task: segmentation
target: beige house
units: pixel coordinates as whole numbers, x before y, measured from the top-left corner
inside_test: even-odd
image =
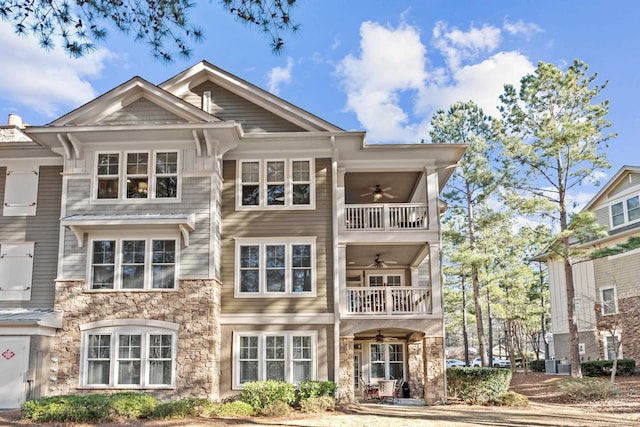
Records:
[[[53,347],[28,363],[53,374],[38,376],[38,395],[77,393],[110,390],[143,390],[164,398],[194,396],[217,400],[239,393],[247,381],[278,379],[296,384],[305,380],[336,381],[340,399],[351,400],[362,396],[364,384],[392,378],[407,380],[411,395],[432,404],[445,398],[440,237],[441,191],[467,147],[463,145],[414,144],[378,145],[365,143],[365,133],[344,130],[204,61],[157,86],[136,77],[49,124],[23,129],[39,147],[48,148],[62,167],[58,225],[43,231],[59,240],[57,270],[51,280],[31,290],[52,294],[44,306],[60,318]]]
[[[609,360],[615,358],[615,343],[621,344],[618,357],[640,359],[640,289],[638,275],[640,268],[640,247],[607,256],[575,262],[573,268],[575,292],[575,309],[580,339],[579,347],[582,361],[605,359]],[[627,243],[630,238],[640,238],[640,167],[623,166],[586,206],[583,210],[594,212],[598,223],[609,231],[605,237],[579,246],[588,253],[596,249],[610,248]],[[570,359],[570,345],[563,263],[559,260],[541,256],[548,263],[550,279],[552,327],[555,356],[557,360]]]

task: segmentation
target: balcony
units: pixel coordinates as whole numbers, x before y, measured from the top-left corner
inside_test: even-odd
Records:
[[[394,204],[353,204],[345,205],[344,212],[344,222],[341,228],[351,231],[387,231],[410,230],[423,230],[428,228],[427,204],[419,204],[396,203]]]
[[[347,287],[346,290],[347,313],[354,315],[385,315],[389,316],[421,314],[432,314],[431,297],[431,289],[427,287],[395,286],[386,286],[384,287]]]

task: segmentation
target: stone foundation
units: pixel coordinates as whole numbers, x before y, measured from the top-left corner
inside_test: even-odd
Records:
[[[56,371],[56,375],[51,377],[49,389],[52,395],[70,394],[96,391],[80,388],[80,326],[91,322],[120,319],[143,319],[164,321],[180,325],[177,334],[178,348],[176,358],[176,387],[171,389],[152,389],[144,390],[160,398],[195,397],[217,400],[219,395],[220,325],[220,308],[221,286],[216,280],[182,280],[177,291],[103,292],[86,292],[84,281],[57,281],[55,296],[55,310],[64,312],[62,329],[57,332],[54,352],[51,358],[52,366]]]
[[[426,337],[423,339],[424,371],[425,382],[424,393],[424,400],[427,405],[431,405],[445,400],[444,363],[443,356],[444,352],[443,347],[443,337]]]
[[[353,361],[354,353],[354,348],[353,337],[340,337],[339,349],[340,355],[340,360],[338,378],[337,382],[338,390],[337,398],[339,402],[355,402],[354,377],[354,365]]]
[[[409,383],[410,397],[420,399],[424,398],[424,368],[423,347],[422,342],[414,342],[407,345],[407,361],[408,365],[407,382]]]

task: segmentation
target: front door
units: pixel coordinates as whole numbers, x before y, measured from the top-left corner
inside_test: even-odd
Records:
[[[15,337],[4,336],[0,338],[0,409],[10,409],[19,408],[25,400],[26,396],[25,378],[28,367],[29,353],[29,337]]]

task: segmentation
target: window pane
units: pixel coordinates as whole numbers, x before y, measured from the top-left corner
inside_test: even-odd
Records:
[[[127,156],[127,174],[140,175],[146,175],[148,172],[148,153],[129,153]]]
[[[269,269],[266,273],[266,278],[267,282],[266,284],[267,288],[267,292],[286,292],[285,283],[285,269],[278,270],[274,269]]]
[[[98,181],[97,199],[114,199],[118,198],[118,178],[113,178],[115,179],[109,178],[110,179],[99,178]]]
[[[115,251],[116,241],[93,241],[92,268],[92,278],[91,289],[114,289],[115,263]]]
[[[161,152],[156,154],[156,174],[177,174],[177,152]]]
[[[148,198],[148,183],[147,178],[127,178],[127,198]]]
[[[175,240],[153,240],[153,250],[152,263],[164,263],[166,264],[171,263],[171,264],[175,263]]]
[[[130,265],[122,267],[122,289],[144,289],[144,266],[139,266]]]
[[[303,381],[311,381],[311,361],[295,361],[293,364],[293,383],[298,384]]]
[[[285,365],[284,361],[266,361],[266,380],[272,380],[283,381],[285,380],[284,369]]]
[[[266,257],[266,283],[268,292],[285,292],[285,245],[270,245],[265,247]]]
[[[240,384],[253,381],[258,381],[258,361],[241,361],[240,364]]]
[[[153,274],[152,285],[153,289],[171,289],[175,287],[175,270],[174,266],[170,266],[154,265],[152,269]]]
[[[284,188],[284,184],[280,184],[276,185],[267,185],[267,205],[284,205],[285,201]]]
[[[312,292],[311,279],[311,269],[294,269],[292,272],[292,292]]]
[[[603,314],[607,315],[616,313],[616,308],[615,293],[613,288],[609,289],[603,289],[602,294]]]
[[[251,381],[258,381],[258,336],[246,336],[244,337],[240,337],[239,362],[239,379],[240,383]]]
[[[110,154],[98,154],[98,160],[97,175],[118,175],[119,171],[119,154],[115,153]]]
[[[253,245],[251,246],[242,246],[240,249],[240,268],[257,268],[259,265],[259,245]]]
[[[158,177],[156,180],[156,198],[173,198],[177,197],[177,177]]]
[[[293,187],[292,198],[293,196],[293,205],[310,205],[310,184],[294,184]]]
[[[149,384],[156,384],[171,385],[172,369],[172,335],[150,335],[149,358]]]
[[[285,381],[285,336],[267,336],[265,342],[266,370],[266,380],[278,380]]]
[[[139,385],[141,378],[140,374],[141,360],[141,335],[120,335],[118,341],[118,384],[134,384]]]
[[[292,245],[292,267],[311,267],[311,245]]]
[[[624,210],[622,202],[621,202],[611,206],[612,222],[613,226],[617,226],[623,224],[624,222]]]
[[[249,206],[254,206],[259,205],[259,185],[242,185],[242,205]]]
[[[94,385],[108,385],[110,376],[110,335],[88,335],[87,356],[87,384]]]
[[[259,270],[243,270],[240,274],[240,292],[259,292]]]
[[[241,175],[241,179],[243,183],[259,183],[259,162],[243,162],[241,167],[242,169]]]
[[[640,218],[640,198],[637,196],[634,197],[627,200],[628,221],[633,221],[639,218]]]
[[[310,180],[310,161],[292,161],[292,180],[295,182],[306,181]]]
[[[154,240],[152,243],[153,247],[152,260],[152,287],[158,289],[170,289],[175,287],[175,240]]]
[[[285,165],[283,161],[279,161],[275,162],[268,162],[266,167],[267,171],[267,183],[280,182],[284,182],[285,178],[284,175],[284,171]]]

